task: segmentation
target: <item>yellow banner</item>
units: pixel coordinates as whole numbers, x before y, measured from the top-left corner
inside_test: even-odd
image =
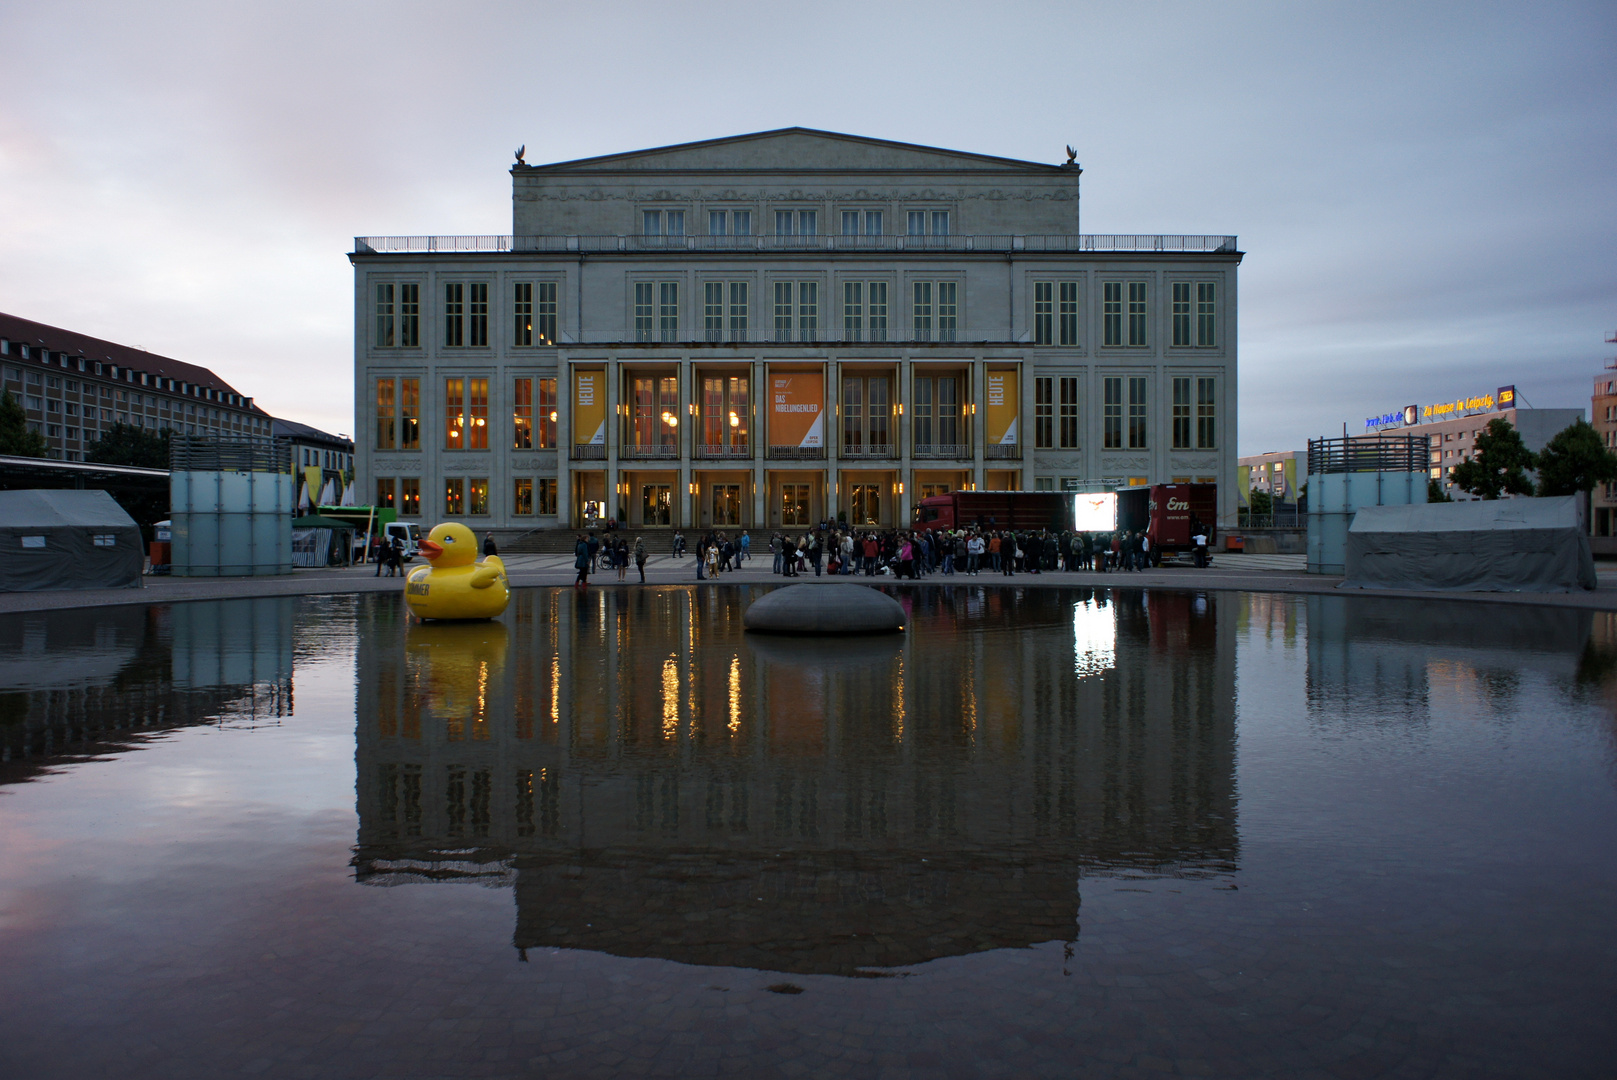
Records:
[[[1016,370],[991,370],[986,373],[987,391],[986,428],[988,445],[1018,445],[1019,392],[1019,376]]]
[[[605,373],[601,371],[576,371],[575,376],[575,391],[573,419],[574,440],[576,444],[605,446],[605,436],[606,414]]]
[[[769,437],[770,445],[780,447],[822,447],[824,443],[824,372],[795,372],[778,374],[772,372],[770,378],[770,404]]]
[[[1238,471],[1236,492],[1238,497],[1238,505],[1244,507],[1249,506],[1249,495],[1252,486],[1251,475],[1252,466],[1248,465],[1240,465]]]
[[[1283,473],[1285,486],[1284,491],[1287,501],[1295,501],[1298,496],[1297,465],[1296,458],[1292,456],[1285,459]]]
[[[316,466],[303,466],[304,482],[311,506],[318,505],[322,490],[322,467]]]

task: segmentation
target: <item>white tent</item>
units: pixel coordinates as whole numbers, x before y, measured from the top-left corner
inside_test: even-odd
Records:
[[[350,507],[357,505],[355,497],[354,485],[350,483],[344,488],[340,503],[341,506]]]
[[[1596,588],[1596,577],[1579,496],[1366,507],[1359,509],[1347,534],[1343,588],[1524,592],[1565,592]]]
[[[311,504],[307,484],[300,485],[300,493],[297,505],[300,514],[307,514],[311,509]]]
[[[334,505],[335,494],[334,485],[334,480],[328,479],[325,483],[321,491],[319,505],[326,506]]]

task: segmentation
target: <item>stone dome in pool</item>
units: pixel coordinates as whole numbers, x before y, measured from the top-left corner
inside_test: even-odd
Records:
[[[743,623],[747,630],[761,633],[821,635],[872,634],[902,631],[907,617],[902,606],[891,597],[871,587],[839,583],[835,584],[799,584],[773,590],[752,603],[744,613]]]

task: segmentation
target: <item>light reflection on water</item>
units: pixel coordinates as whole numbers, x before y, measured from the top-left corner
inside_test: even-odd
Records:
[[[0,1052],[0,1072],[30,1076],[118,1074],[133,1032],[160,1031],[182,1059],[220,1073],[291,1059],[287,1025],[367,1024],[373,1002],[405,1021],[381,1040],[329,1050],[329,1076],[365,1075],[379,1062],[458,1046],[443,1075],[482,1069],[481,1023],[600,1013],[599,1031],[545,1025],[528,1039],[531,1067],[560,1075],[607,1066],[601,1048],[643,1042],[678,1076],[691,1015],[757,1075],[782,1066],[780,1035],[820,1042],[886,1025],[872,1048],[1029,1075],[1179,1057],[1214,1075],[1294,1074],[1315,1066],[1379,1073],[1595,1074],[1616,1048],[1603,1007],[1614,995],[1616,621],[1609,614],[1477,604],[1128,590],[920,588],[898,593],[912,620],[900,637],[815,640],[744,635],[739,617],[753,588],[521,591],[500,623],[412,626],[394,596],[260,600],[31,615],[0,623],[0,784],[0,822],[0,1014],[19,1035]],[[784,974],[809,990],[781,1014],[764,987]],[[426,988],[438,983],[477,1003],[469,1017]],[[353,759],[310,766],[316,736]],[[105,1036],[64,1045],[63,1016]],[[261,1039],[231,1035],[249,1015]]]

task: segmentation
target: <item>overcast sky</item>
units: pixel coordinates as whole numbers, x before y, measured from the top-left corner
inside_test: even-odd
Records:
[[[272,412],[344,433],[352,430],[352,236],[365,234],[508,233],[511,150],[526,142],[530,164],[796,125],[1056,163],[1071,142],[1083,167],[1084,232],[1238,233],[1241,243],[1240,452],[1301,447],[1307,436],[1362,429],[1366,415],[1515,385],[1533,406],[1589,406],[1590,381],[1617,349],[1602,340],[1617,328],[1617,4],[1209,4],[533,3],[85,4],[0,0],[7,73],[0,94],[0,310],[209,366]]]

